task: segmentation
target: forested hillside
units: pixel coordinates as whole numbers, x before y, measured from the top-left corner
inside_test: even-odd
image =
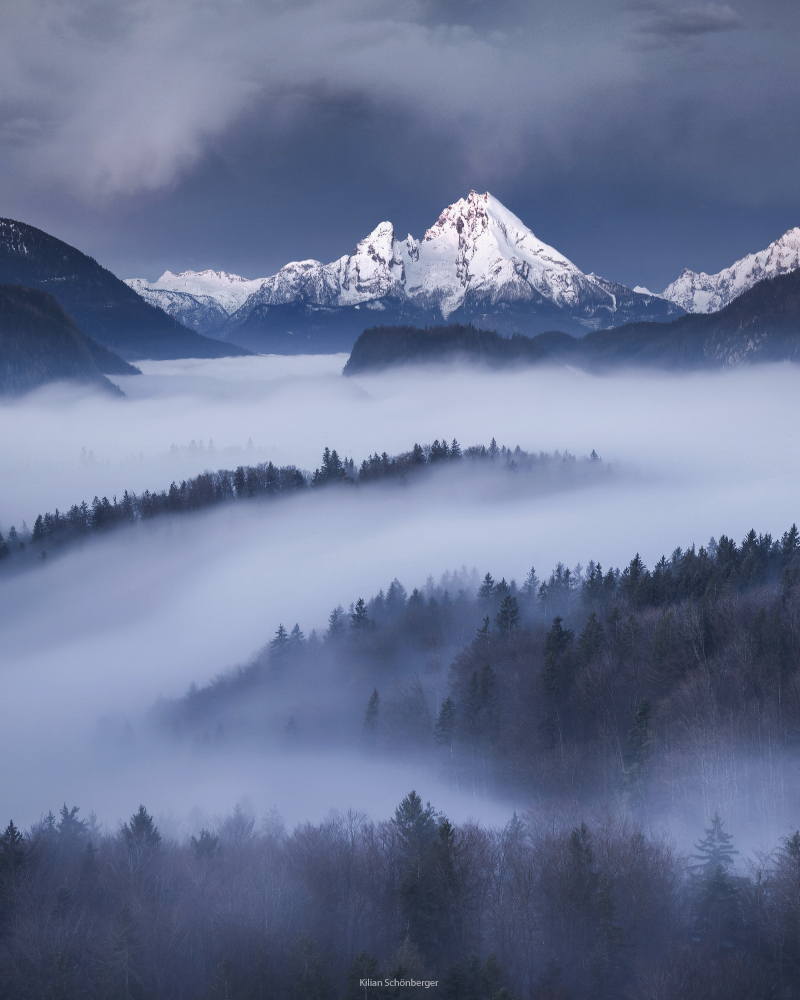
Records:
[[[345,376],[405,363],[451,360],[456,357],[502,366],[566,362],[600,370],[629,364],[674,369],[716,368],[752,362],[796,361],[800,355],[800,270],[761,281],[717,313],[684,315],[670,322],[641,322],[590,332],[580,339],[557,330],[530,337],[518,334],[508,337],[469,325],[432,326],[424,329],[407,326],[376,327],[365,330],[356,342],[344,369]]]
[[[155,719],[179,740],[316,748],[344,743],[395,759],[399,756],[425,764],[438,778],[471,795],[559,803],[623,802],[637,814],[657,823],[668,814],[689,828],[721,803],[749,820],[754,837],[792,822],[800,786],[792,763],[800,736],[800,535],[794,526],[778,540],[750,532],[740,545],[724,536],[702,548],[679,549],[649,570],[637,554],[621,571],[590,564],[570,571],[561,564],[540,582],[533,568],[522,585],[486,575],[475,592],[470,580],[458,574],[408,593],[398,580],[370,600],[354,595],[350,609],[334,608],[324,635],[286,622],[253,662],[158,708]]]
[[[74,321],[52,296],[39,290],[16,285],[0,285],[0,393],[17,394],[58,379],[64,379],[92,384],[120,396],[121,391],[106,378],[104,374],[137,374],[139,370],[83,334]]]
[[[469,469],[530,475],[534,484],[563,484],[594,478],[609,471],[594,452],[588,459],[579,459],[569,454],[528,453],[519,448],[498,447],[494,439],[486,446],[472,446],[463,450],[455,439],[449,445],[436,439],[432,445],[414,445],[411,451],[392,456],[373,454],[357,467],[353,459],[342,459],[335,450],[325,448],[320,466],[313,473],[300,471],[294,465],[278,467],[271,462],[229,470],[208,471],[178,484],[173,482],[168,490],[135,492],[126,490],[121,498],[95,497],[91,504],[85,501],[74,504],[65,512],[38,514],[34,519],[32,532],[20,532],[11,525],[7,544],[0,533],[0,559],[9,555],[17,557],[6,565],[16,565],[35,556],[40,560],[69,544],[113,528],[164,515],[173,515],[203,510],[226,502],[276,498],[311,488],[333,487],[346,489],[378,482],[404,484],[428,472]]]
[[[39,289],[52,295],[71,316],[85,334],[128,360],[194,357],[210,358],[250,354],[247,350],[202,336],[184,327],[163,311],[148,304],[123,282],[93,259],[66,243],[30,225],[10,219],[0,219],[0,281]]]
[[[441,997],[447,1000],[626,1000],[762,1000],[800,997],[800,835],[796,832],[746,866],[728,827],[715,815],[698,831],[693,849],[681,852],[666,838],[645,832],[638,823],[611,815],[572,823],[531,813],[498,829],[451,823],[412,791],[387,822],[350,812],[288,832],[274,813],[260,825],[242,809],[182,842],[166,839],[143,805],[118,830],[104,831],[67,804],[23,834],[10,821],[0,839],[0,995],[17,1000],[154,997],[166,1000],[320,1000]]]

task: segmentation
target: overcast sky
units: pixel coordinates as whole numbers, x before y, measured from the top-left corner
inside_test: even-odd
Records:
[[[473,189],[491,191],[530,227],[586,271],[659,290],[685,266],[713,272],[800,224],[800,128],[800,4],[795,0],[733,0],[732,4],[668,0],[309,0],[0,0],[0,214],[31,222],[89,253],[120,275],[156,278],[164,269],[219,268],[254,277],[270,274],[291,259],[340,257],[384,218],[420,238],[445,205]]]

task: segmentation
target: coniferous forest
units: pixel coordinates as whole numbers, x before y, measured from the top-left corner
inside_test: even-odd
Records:
[[[237,742],[290,753],[328,746],[390,759],[404,757],[470,796],[492,795],[528,803],[503,827],[454,822],[411,790],[387,821],[348,811],[287,831],[276,813],[259,822],[243,807],[187,839],[163,836],[143,803],[118,830],[107,830],[71,802],[23,833],[10,821],[0,841],[0,995],[11,997],[133,997],[322,998],[437,995],[449,998],[756,998],[800,996],[800,833],[792,828],[799,785],[792,761],[800,732],[800,533],[794,525],[778,539],[750,532],[740,544],[727,537],[665,557],[649,569],[636,554],[623,569],[559,566],[540,579],[533,568],[523,583],[457,573],[408,592],[397,579],[376,596],[333,608],[324,633],[281,625],[254,660],[151,710],[152,738],[191,745],[201,754]],[[747,851],[756,834],[786,829],[768,850]],[[288,690],[308,692],[298,708],[285,711]],[[724,820],[710,802],[725,802]]]
[[[357,467],[354,460],[341,457],[335,449],[325,448],[320,466],[312,472],[305,472],[292,465],[279,467],[270,462],[239,466],[234,470],[207,471],[162,490],[125,491],[120,499],[104,497],[72,504],[65,512],[56,511],[36,514],[32,529],[11,526],[6,539],[0,532],[0,561],[11,555],[16,557],[10,565],[18,565],[33,558],[42,561],[65,546],[108,530],[166,515],[175,515],[202,510],[233,501],[273,499],[314,488],[335,486],[346,487],[382,481],[404,485],[419,478],[422,473],[469,465],[475,468],[533,473],[537,482],[565,480],[577,473],[594,476],[607,469],[593,450],[588,459],[579,459],[568,453],[528,453],[518,446],[514,449],[498,446],[493,437],[489,446],[477,445],[462,449],[455,438],[449,445],[445,439],[428,445],[414,444],[412,450],[392,456],[375,453]]]

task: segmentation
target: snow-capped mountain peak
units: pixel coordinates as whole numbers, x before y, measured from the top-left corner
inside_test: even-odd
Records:
[[[361,312],[349,316],[348,309],[384,311],[387,322],[435,323],[449,318],[518,330],[567,328],[581,331],[631,319],[666,318],[682,311],[654,295],[641,296],[622,286],[582,271],[565,256],[538,238],[524,223],[489,193],[473,192],[447,207],[419,241],[411,233],[403,240],[397,239],[391,222],[382,222],[357,244],[353,252],[327,264],[315,260],[291,261],[270,277],[250,282],[222,271],[166,273],[156,282],[128,281],[133,289],[187,323],[190,310],[209,300],[232,315],[225,327],[230,336],[240,336],[243,326],[287,327],[287,337],[307,323],[317,330],[338,323],[364,327]]]
[[[663,291],[662,296],[689,312],[702,313],[716,312],[761,280],[800,269],[800,228],[794,227],[762,251],[748,255],[722,271],[711,275],[684,269],[680,276]]]
[[[468,299],[483,300],[494,303],[502,299],[516,301],[542,297],[558,305],[570,304],[578,298],[581,286],[588,280],[571,261],[536,237],[518,218],[490,194],[471,191],[468,196],[448,206],[411,252],[409,240],[401,250],[405,258],[407,295],[422,302],[437,305],[445,318]],[[600,294],[604,299],[608,293],[598,288]]]

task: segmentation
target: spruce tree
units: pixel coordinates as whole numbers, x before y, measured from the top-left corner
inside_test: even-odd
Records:
[[[335,641],[339,639],[344,635],[345,629],[345,617],[343,608],[339,605],[331,611],[328,620],[328,627],[325,638],[330,641]]]
[[[26,857],[25,839],[23,835],[15,826],[12,820],[10,821],[4,832],[0,837],[0,871],[3,875],[12,874],[21,866]]]
[[[437,825],[438,814],[428,801],[424,806],[417,792],[412,790],[397,807],[393,821],[404,853],[407,859],[418,859],[436,839],[438,830]]]
[[[478,600],[482,603],[488,603],[494,594],[495,588],[494,581],[490,573],[487,572],[477,593]]]
[[[487,615],[483,620],[482,626],[477,629],[475,637],[473,640],[473,646],[486,655],[488,655],[490,644],[489,616]]]
[[[624,779],[627,787],[641,791],[646,766],[652,750],[653,738],[650,728],[649,716],[650,712],[650,702],[644,698],[639,704],[635,715],[634,726],[628,731],[625,756],[626,764],[624,771]]]
[[[495,617],[495,622],[500,632],[505,638],[510,639],[519,626],[520,616],[516,599],[508,593],[503,599],[498,613]]]
[[[380,700],[377,688],[375,688],[369,700],[365,714],[363,726],[365,731],[372,732],[376,729],[378,720],[379,708]]]
[[[704,839],[695,845],[697,852],[694,856],[697,864],[693,865],[697,882],[695,897],[695,927],[697,935],[717,951],[733,951],[738,945],[743,929],[739,881],[730,871],[734,865],[734,856],[739,853],[732,847],[732,835],[723,830],[723,822],[715,812],[710,828],[706,829]]]
[[[190,839],[190,843],[196,859],[203,859],[212,857],[216,855],[219,849],[219,838],[211,833],[206,829],[201,829],[198,839],[194,835]]]
[[[554,618],[552,626],[545,639],[543,678],[546,690],[552,701],[560,701],[565,693],[569,683],[571,668],[570,650],[574,637],[574,631],[563,627],[563,619],[560,615]]]
[[[359,598],[354,607],[353,611],[350,616],[351,620],[351,629],[357,634],[361,634],[367,630],[369,626],[369,618],[368,620],[366,605],[363,598]]]
[[[288,633],[284,626],[280,623],[274,638],[270,640],[271,654],[274,657],[281,655],[286,649],[290,641]]]
[[[144,805],[140,805],[139,809],[131,818],[129,822],[123,825],[122,831],[125,842],[129,848],[144,848],[152,850],[158,847],[161,841],[161,837],[151,815],[147,812]]]

